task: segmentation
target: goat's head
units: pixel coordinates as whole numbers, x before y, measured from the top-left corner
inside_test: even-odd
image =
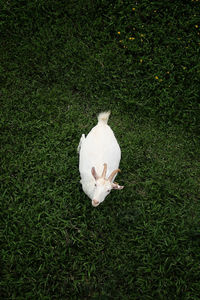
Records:
[[[94,193],[92,201],[92,205],[95,207],[99,205],[100,203],[104,201],[106,196],[110,193],[112,189],[116,189],[120,190],[124,188],[124,186],[121,186],[116,183],[113,182],[113,179],[115,176],[120,170],[121,169],[117,169],[113,171],[107,179],[106,180],[107,165],[105,162],[104,167],[104,168],[101,176],[98,176],[94,167],[91,170],[91,172],[95,180],[94,187]]]

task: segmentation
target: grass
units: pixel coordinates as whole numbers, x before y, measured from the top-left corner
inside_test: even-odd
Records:
[[[200,1],[185,1],[182,5],[178,1],[150,2],[143,0],[138,3],[120,2],[111,5],[106,1],[99,2],[85,1],[76,3],[69,1],[67,5],[59,1],[21,2],[14,1],[3,4],[0,13],[3,20],[0,24],[3,38],[0,48],[1,74],[2,79],[1,90],[2,105],[0,122],[1,130],[1,269],[0,295],[3,299],[196,299],[200,298],[200,238],[199,223],[200,219],[199,102],[199,27],[197,13]],[[111,108],[112,114],[109,122],[117,137],[122,151],[121,170],[116,180],[126,188],[121,191],[113,191],[99,208],[94,209],[86,195],[82,192],[79,180],[77,146],[82,133],[87,133],[96,123],[97,112]]]

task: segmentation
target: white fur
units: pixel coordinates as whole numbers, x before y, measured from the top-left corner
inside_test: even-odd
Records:
[[[81,178],[81,182],[83,190],[87,195],[90,199],[94,201],[94,199],[100,203],[103,201],[108,194],[108,190],[113,188],[112,185],[113,179],[111,183],[106,180],[98,180],[96,181],[91,172],[92,168],[95,167],[96,173],[101,177],[105,162],[107,165],[107,169],[106,178],[110,175],[112,171],[118,169],[121,157],[121,151],[119,145],[111,128],[107,123],[109,118],[110,112],[99,113],[98,120],[98,124],[94,127],[92,129],[86,137],[83,133],[78,147],[79,157],[79,169]],[[118,189],[121,188],[123,187],[118,186]],[[94,187],[96,183],[97,187]]]

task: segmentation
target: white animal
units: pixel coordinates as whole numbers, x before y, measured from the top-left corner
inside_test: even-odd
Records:
[[[82,189],[92,201],[92,205],[95,207],[104,201],[105,197],[109,194],[112,189],[116,189],[120,190],[125,187],[113,182],[113,181],[117,174],[120,170],[118,169],[121,157],[121,151],[119,145],[111,128],[107,124],[110,115],[110,111],[99,114],[98,119],[98,124],[94,127],[92,129],[86,137],[83,133],[78,147],[79,157],[79,168],[81,179]]]

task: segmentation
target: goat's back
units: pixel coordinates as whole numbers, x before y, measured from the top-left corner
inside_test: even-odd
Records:
[[[98,174],[102,174],[101,173],[103,169],[103,164],[107,162],[108,169],[108,173],[112,172],[113,170],[118,168],[121,156],[121,151],[118,143],[112,130],[109,125],[105,124],[97,124],[89,133],[81,146],[80,152],[79,169],[81,174],[91,174],[92,167],[96,167],[95,168]]]

